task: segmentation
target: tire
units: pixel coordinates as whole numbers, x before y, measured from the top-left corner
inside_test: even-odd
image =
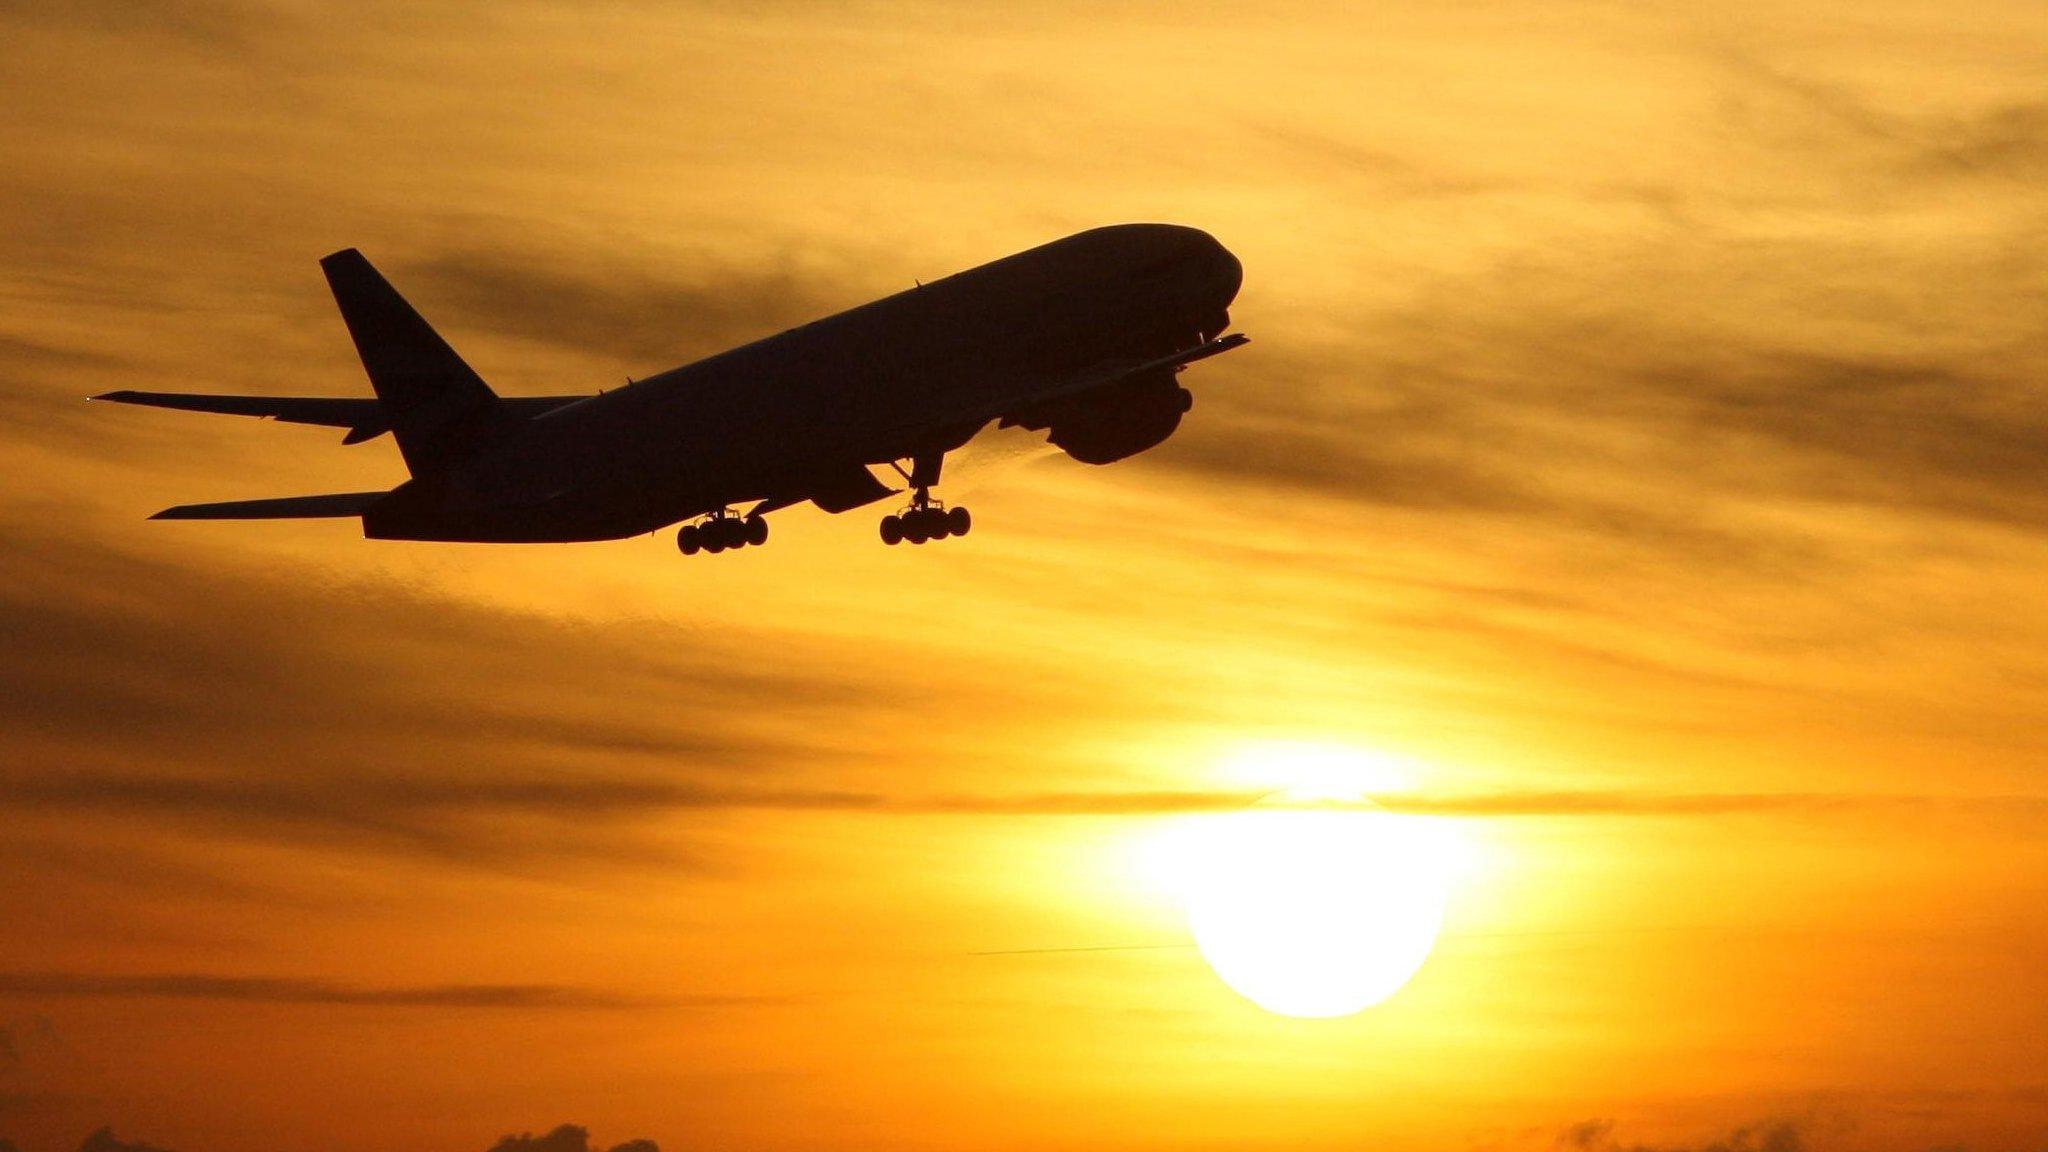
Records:
[[[912,544],[923,544],[930,538],[927,522],[920,512],[913,512],[904,516],[903,539]]]
[[[682,554],[687,556],[696,554],[702,549],[698,531],[696,525],[684,525],[678,530],[676,538],[677,547]]]
[[[753,546],[759,546],[766,543],[769,533],[769,525],[763,517],[757,515],[747,518],[744,522],[746,544]]]
[[[880,536],[885,545],[893,546],[900,543],[904,538],[903,526],[901,520],[896,515],[889,515],[884,517],[880,523]]]
[[[955,506],[946,512],[946,523],[950,536],[966,536],[970,530],[972,522],[970,512],[964,506]]]

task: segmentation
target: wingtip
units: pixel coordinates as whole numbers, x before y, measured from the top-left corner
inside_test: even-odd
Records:
[[[337,263],[352,261],[359,261],[364,259],[358,248],[350,247],[329,253],[320,259],[320,263],[324,268]]]

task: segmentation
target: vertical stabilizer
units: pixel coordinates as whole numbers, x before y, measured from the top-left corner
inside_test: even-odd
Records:
[[[417,476],[465,452],[496,423],[501,413],[498,398],[475,372],[356,249],[346,249],[323,258],[321,264],[340,311],[408,467]]]

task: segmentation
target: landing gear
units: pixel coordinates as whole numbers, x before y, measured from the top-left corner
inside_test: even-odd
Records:
[[[892,545],[902,542],[916,544],[968,534],[972,526],[971,513],[964,507],[956,506],[948,508],[932,498],[927,489],[920,488],[916,492],[909,507],[882,520],[880,527],[881,538],[885,544]]]
[[[913,493],[909,506],[882,519],[879,534],[886,545],[902,542],[916,544],[968,534],[972,525],[971,515],[965,507],[948,507],[931,497],[930,488],[938,483],[943,461],[943,452],[932,452],[913,457],[911,469],[907,471],[898,463],[891,464],[911,487]]]
[[[694,555],[700,551],[715,553],[731,549],[764,544],[768,537],[768,525],[764,517],[757,515],[742,517],[727,510],[720,510],[702,521],[684,525],[678,530],[676,540],[678,548],[684,555]]]

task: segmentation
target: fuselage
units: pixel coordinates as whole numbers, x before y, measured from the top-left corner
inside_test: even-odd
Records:
[[[1095,228],[541,414],[494,441],[488,451],[437,474],[413,480],[364,514],[367,535],[450,540],[563,540],[615,538],[643,533],[728,505],[783,496],[810,471],[871,464],[959,446],[981,426],[1095,366],[1158,356],[1222,330],[1243,275],[1237,259],[1203,231],[1178,226],[1143,224]]]

